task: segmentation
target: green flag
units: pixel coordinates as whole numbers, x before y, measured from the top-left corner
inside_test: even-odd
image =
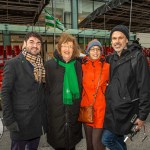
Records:
[[[47,26],[51,26],[54,27],[54,26],[59,29],[63,31],[64,29],[64,25],[59,21],[60,20],[56,18],[56,19],[51,15],[49,14],[47,10],[45,10],[45,23]]]

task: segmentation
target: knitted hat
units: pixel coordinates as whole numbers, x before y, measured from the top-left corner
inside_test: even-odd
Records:
[[[90,41],[87,46],[87,48],[85,52],[86,52],[87,55],[91,47],[95,46],[99,46],[101,51],[103,50],[101,43],[96,39],[95,39],[91,41]]]
[[[112,37],[113,32],[118,31],[122,32],[124,34],[129,41],[129,32],[128,28],[124,25],[118,25],[116,26],[111,30],[110,35],[110,40]]]

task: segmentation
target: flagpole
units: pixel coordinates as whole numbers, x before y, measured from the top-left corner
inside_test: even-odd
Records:
[[[53,37],[53,50],[54,52],[56,45],[56,41],[55,43],[56,39],[55,41],[56,37],[56,28],[58,28],[58,29],[63,31],[65,29],[63,24],[59,21],[59,19],[54,16],[56,16],[55,12],[56,8],[56,4],[55,1],[52,0],[51,2],[52,6],[52,16],[45,8],[45,22],[47,26],[55,27],[54,28],[53,32],[54,30]]]
[[[55,0],[52,0],[52,14],[54,17],[54,28],[53,41],[53,52],[55,49],[55,37],[56,29],[56,25],[55,12],[56,5],[55,4]]]
[[[47,48],[47,34],[46,23],[45,25],[45,38],[46,36],[45,40],[46,39],[44,42],[45,46],[45,57],[44,57],[47,62],[48,56],[47,58],[48,53]]]
[[[85,36],[85,29],[83,29],[84,31],[84,53],[85,51],[86,46],[86,42],[85,39],[86,41]]]

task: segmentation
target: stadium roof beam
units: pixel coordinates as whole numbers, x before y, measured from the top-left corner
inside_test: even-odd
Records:
[[[51,0],[15,0],[17,1],[11,0],[3,0],[1,1],[0,2],[0,23],[15,24],[22,24],[26,25],[27,24],[34,25],[38,20],[38,18],[41,13],[41,12],[46,5],[50,3],[48,2]]]
[[[106,30],[110,30],[115,26],[119,24],[123,24],[127,26],[129,26],[130,20],[130,14],[131,4],[131,0],[113,0],[109,3],[106,3],[106,4],[98,8],[84,19],[83,21],[79,23],[79,28],[85,28],[100,29],[102,30],[105,27]],[[144,32],[150,33],[150,0],[133,0],[132,7],[131,26],[131,32]]]

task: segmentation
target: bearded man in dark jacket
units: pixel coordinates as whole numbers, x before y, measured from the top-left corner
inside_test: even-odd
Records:
[[[44,92],[45,74],[45,70],[43,64],[43,60],[40,54],[42,47],[42,37],[38,33],[34,32],[28,32],[25,37],[22,50],[19,55],[7,61],[6,62],[4,68],[4,75],[2,87],[2,96],[3,116],[3,120],[5,125],[10,132],[11,142],[11,150],[34,150],[38,149],[40,138],[42,134],[43,128],[46,132],[46,118]]]
[[[133,125],[135,127],[135,131],[139,131],[144,125],[144,121],[145,121],[150,111],[150,76],[148,68],[148,64],[146,59],[143,55],[141,51],[141,46],[135,43],[128,45],[129,37],[129,32],[127,27],[123,25],[118,25],[112,29],[110,35],[112,46],[114,49],[114,53],[108,57],[108,61],[110,64],[110,81],[107,87],[106,92],[106,110],[104,126],[105,129],[102,140],[103,144],[111,150],[125,150],[127,149],[126,145],[124,141],[124,135],[130,133]]]

